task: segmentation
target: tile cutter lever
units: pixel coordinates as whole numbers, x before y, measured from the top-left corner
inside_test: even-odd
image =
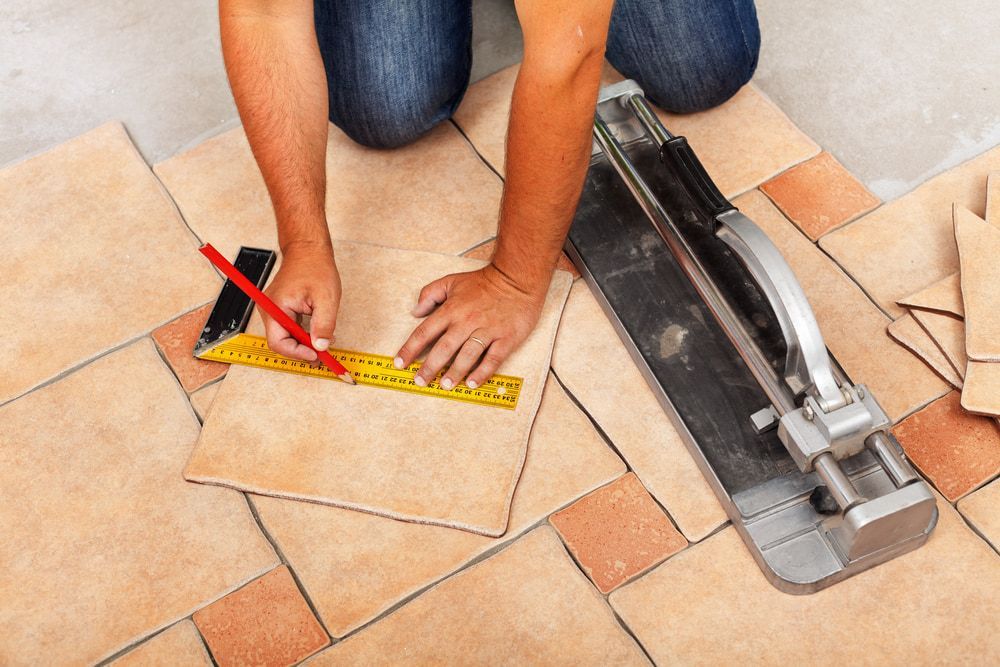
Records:
[[[867,387],[852,382],[829,353],[804,291],[778,249],[763,231],[720,193],[684,137],[671,135],[658,119],[635,81],[624,81],[602,89],[594,125],[594,147],[586,185],[565,247],[607,314],[656,397],[670,417],[765,575],[779,590],[808,594],[922,545],[938,520],[935,498],[924,481],[915,473],[889,429],[891,422]]]

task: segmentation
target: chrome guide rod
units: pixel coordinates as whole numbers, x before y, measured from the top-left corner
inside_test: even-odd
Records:
[[[828,490],[839,506],[844,512],[865,500],[858,492],[835,458],[832,453],[826,452],[817,457],[813,462],[814,470],[824,483]]]

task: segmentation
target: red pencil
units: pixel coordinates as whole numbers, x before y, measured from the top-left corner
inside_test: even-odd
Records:
[[[311,348],[317,353],[319,360],[338,376],[343,381],[352,385],[356,383],[348,370],[326,351],[316,350],[312,345],[310,337],[301,327],[216,250],[213,246],[207,243],[199,248],[200,252],[205,256],[221,271],[271,317],[296,338],[298,342]]]

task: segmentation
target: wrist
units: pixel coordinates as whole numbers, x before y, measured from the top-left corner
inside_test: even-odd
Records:
[[[538,297],[543,296],[547,291],[555,269],[555,260],[550,264],[536,257],[523,257],[516,259],[502,253],[499,246],[489,266],[510,286],[527,295]]]

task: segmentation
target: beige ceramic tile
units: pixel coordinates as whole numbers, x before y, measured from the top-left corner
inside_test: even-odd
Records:
[[[216,382],[194,392],[190,396],[190,400],[193,407],[198,416],[204,421],[217,393],[221,385],[221,382]]]
[[[405,598],[454,571],[478,555],[511,540],[564,505],[625,473],[625,465],[608,447],[584,415],[550,376],[531,434],[524,469],[512,502],[510,526],[504,538],[494,539],[442,527],[419,525],[342,509],[261,496],[252,498],[263,523],[295,570],[329,631],[339,638],[364,624]]]
[[[973,413],[1000,417],[1000,363],[969,361],[966,370],[966,381],[962,392],[961,403],[962,407]]]
[[[571,291],[553,352],[552,365],[557,375],[604,431],[650,492],[668,511],[684,535],[693,542],[702,538],[726,521],[727,517],[677,432],[638,370],[586,284],[578,280]]]
[[[370,149],[354,143],[340,130],[331,124],[327,152],[327,216],[333,238],[404,248],[459,253],[494,235],[502,184],[450,123],[443,123],[414,144],[391,150]],[[153,167],[170,192],[191,228],[206,242],[210,242],[227,257],[234,257],[240,245],[277,249],[275,222],[268,194],[241,126]]]
[[[803,288],[815,314],[827,346],[854,382],[867,384],[881,405],[894,421],[948,391],[948,385],[922,362],[893,341],[886,332],[889,321],[839,268],[789,222],[780,213],[764,195],[755,191],[737,199],[734,203],[760,226],[776,245],[790,265]]]
[[[496,238],[489,241],[470,250],[463,254],[462,256],[487,261],[491,261],[495,250],[496,242]],[[569,272],[575,279],[581,277],[575,266],[565,253],[560,253],[559,257],[557,261],[556,268]]]
[[[996,549],[1000,550],[1000,478],[985,487],[967,496],[957,503],[957,508],[966,518]]]
[[[73,374],[0,408],[0,488],[17,491],[0,505],[0,562],[0,638],[0,664],[91,664],[185,616],[277,564],[277,558],[256,525],[243,496],[230,490],[185,483],[180,473],[199,428],[182,392],[147,338],[99,359]]]
[[[255,493],[320,502],[420,522],[454,527],[498,537],[506,530],[510,500],[521,470],[530,428],[540,401],[555,333],[572,277],[557,270],[539,324],[526,341],[503,365],[499,372],[525,378],[515,411],[383,389],[239,367],[232,368],[223,382],[184,475],[190,480],[234,486]],[[338,322],[337,346],[392,356],[419,322],[409,315],[421,287],[439,276],[483,266],[479,260],[345,243],[335,245],[344,283],[367,288],[345,291]],[[245,407],[251,403],[258,407],[251,415]]]
[[[195,666],[212,667],[212,662],[196,628],[190,620],[183,620],[135,648],[110,664],[116,667],[197,667]]]
[[[964,323],[960,320],[951,316],[929,311],[915,310],[910,312],[916,321],[934,341],[961,378],[965,378],[967,359],[965,351],[965,336]]]
[[[610,603],[658,664],[745,664],[749,661],[767,665],[818,664],[886,665],[891,664],[994,664],[1000,661],[1000,641],[995,628],[1000,609],[1000,570],[995,553],[968,529],[947,502],[937,500],[941,518],[927,545],[812,595],[793,596],[778,591],[768,583],[732,527],[676,555],[645,577],[611,594]]]
[[[922,328],[910,314],[906,314],[888,325],[887,332],[895,340],[918,356],[940,376],[955,388],[962,388],[962,380],[958,373],[944,354],[927,332]]]
[[[989,174],[987,178],[987,194],[985,214],[985,220],[993,226],[1000,228],[1000,171],[994,171]]]
[[[0,229],[4,230],[5,275],[0,282],[0,327],[5,332],[0,339],[0,404],[78,364],[127,341],[212,298],[221,283],[197,252],[197,243],[120,125],[112,122],[37,156],[0,171]]]
[[[917,309],[937,311],[964,318],[964,309],[961,292],[960,275],[956,272],[911,295],[896,301],[899,305]]]
[[[959,250],[962,294],[965,308],[966,349],[969,359],[980,361],[1000,361],[1000,260],[1000,230],[987,223],[968,210],[956,205],[954,213],[955,235]]]
[[[904,310],[895,302],[956,272],[959,268],[958,254],[954,240],[952,224],[952,203],[956,202],[979,215],[984,211],[987,173],[1000,168],[1000,146],[928,181],[910,193],[823,237],[819,243],[848,273],[852,275],[885,311],[897,318]]]
[[[311,666],[350,664],[366,665],[435,664],[492,665],[500,664],[579,665],[649,665],[648,661],[634,640],[618,625],[608,605],[574,565],[551,528],[541,526],[496,555],[448,579],[383,620],[322,652],[307,664]]]

